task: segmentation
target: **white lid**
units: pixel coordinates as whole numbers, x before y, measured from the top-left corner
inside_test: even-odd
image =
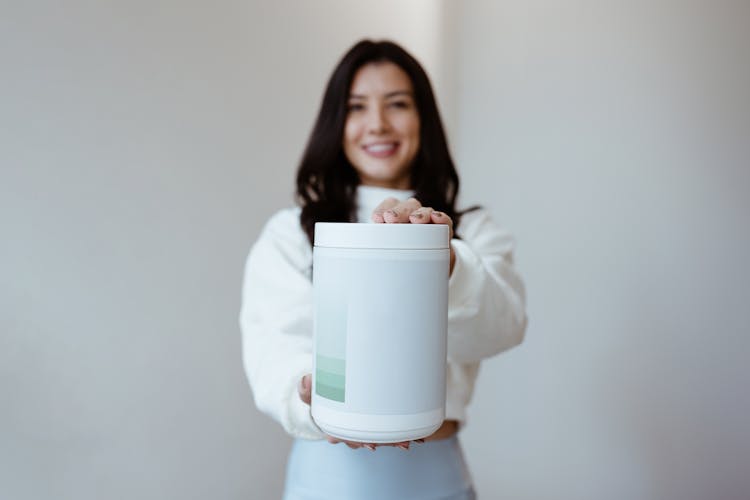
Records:
[[[314,242],[316,247],[348,248],[389,249],[449,249],[449,226],[442,224],[411,224],[407,223],[399,224],[371,223],[329,223],[317,222],[315,226]]]

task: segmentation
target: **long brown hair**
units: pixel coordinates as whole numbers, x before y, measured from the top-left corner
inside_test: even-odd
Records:
[[[391,62],[400,67],[410,78],[413,86],[415,102],[420,120],[420,148],[411,166],[411,188],[415,190],[415,196],[422,204],[444,212],[453,219],[454,229],[458,227],[461,213],[456,212],[455,203],[459,188],[459,179],[447,145],[446,138],[433,92],[427,74],[415,58],[394,42],[363,40],[353,46],[343,57],[334,70],[326,88],[320,109],[298,169],[296,197],[301,207],[300,224],[313,245],[315,222],[353,222],[356,216],[356,188],[360,181],[357,173],[344,154],[342,142],[347,113],[347,102],[354,75],[365,64],[379,62]]]

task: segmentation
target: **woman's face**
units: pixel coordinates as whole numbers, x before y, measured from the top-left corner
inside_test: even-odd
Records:
[[[398,66],[390,62],[368,63],[355,73],[348,99],[348,112],[345,125],[343,144],[344,153],[359,175],[361,184],[398,189],[410,189],[410,167],[420,147],[420,121],[414,98],[412,84],[407,74]]]

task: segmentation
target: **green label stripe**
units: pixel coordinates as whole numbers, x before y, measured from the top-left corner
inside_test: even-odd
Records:
[[[344,388],[345,384],[345,376],[323,371],[319,369],[316,373],[317,375],[317,383],[322,384],[332,387]]]
[[[316,360],[316,367],[318,371],[323,371],[344,376],[345,374],[345,360],[337,358],[326,356],[318,354]]]
[[[325,385],[318,382],[316,385],[316,393],[320,396],[329,399],[341,402],[344,402],[344,388],[338,388]]]
[[[344,402],[345,386],[345,360],[319,355],[316,358],[316,385],[315,390],[318,395],[335,401]]]

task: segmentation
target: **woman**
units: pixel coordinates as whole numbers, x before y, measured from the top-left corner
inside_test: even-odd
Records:
[[[513,240],[480,209],[458,212],[455,205],[459,184],[428,77],[417,61],[396,44],[363,40],[348,51],[333,72],[297,175],[297,197],[301,208],[282,210],[270,219],[249,255],[246,266],[241,317],[244,365],[258,408],[277,420],[295,440],[287,467],[285,499],[474,499],[473,489],[456,434],[463,422],[481,360],[514,346],[522,341],[526,323],[524,288],[512,265]],[[309,407],[312,363],[312,249],[314,225],[317,221],[432,224],[448,224],[452,229],[449,289],[446,421],[436,433],[415,444],[402,442],[391,446],[346,442],[325,435],[312,420]]]

